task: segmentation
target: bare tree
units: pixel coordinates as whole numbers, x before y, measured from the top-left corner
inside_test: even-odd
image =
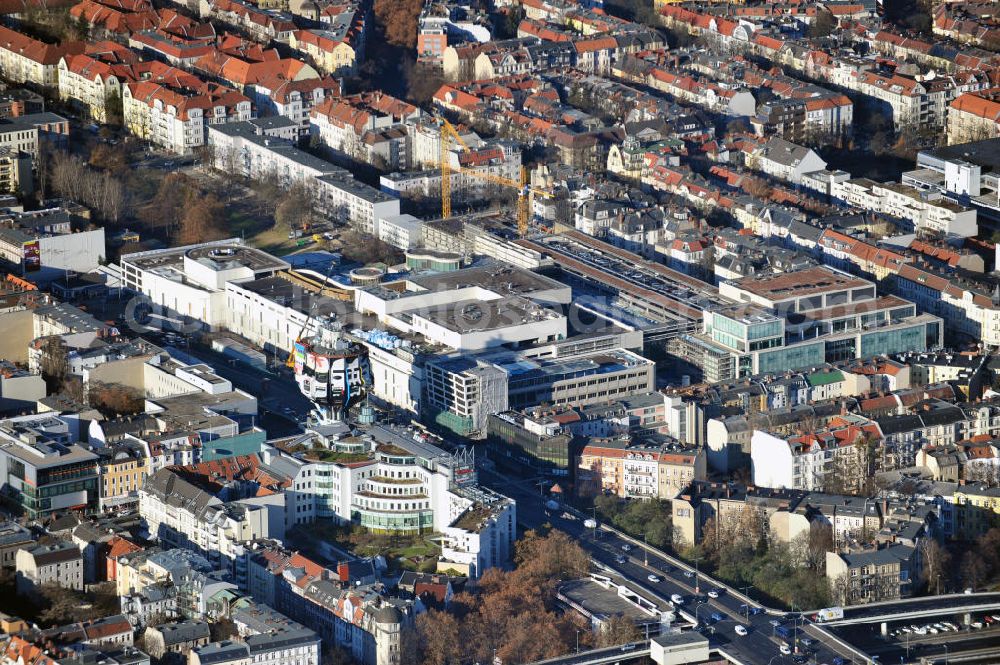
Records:
[[[921,579],[928,589],[940,593],[942,577],[946,581],[951,562],[951,554],[940,542],[932,538],[925,538],[919,544],[922,562]]]
[[[597,642],[596,646],[599,648],[616,646],[633,642],[639,640],[641,636],[634,622],[629,616],[623,615],[617,615],[604,622],[597,635]]]

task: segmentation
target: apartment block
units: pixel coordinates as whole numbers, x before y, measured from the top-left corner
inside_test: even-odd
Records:
[[[826,557],[826,574],[831,583],[835,600],[844,605],[855,605],[896,600],[910,596],[918,583],[920,570],[918,554],[914,547],[901,544],[894,544],[872,550],[864,550],[845,553],[827,552]]]
[[[52,544],[40,545],[18,550],[16,558],[16,586],[19,595],[37,594],[42,586],[50,584],[69,589],[80,591],[84,590],[83,558],[77,546],[69,542],[61,541]]]

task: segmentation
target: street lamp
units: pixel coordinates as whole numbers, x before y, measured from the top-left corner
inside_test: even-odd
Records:
[[[749,591],[754,588],[753,585],[746,585],[748,586],[741,587],[740,590],[743,594],[745,596],[750,599]],[[749,602],[745,604],[746,608],[746,618],[749,623],[750,609],[750,604]]]
[[[944,643],[943,646],[944,646],[945,654],[945,665],[949,662],[949,655],[947,643]]]
[[[706,604],[706,601],[698,601],[695,607],[695,616],[696,622],[700,627],[700,621],[698,613],[698,611],[702,605]]]
[[[695,594],[700,594],[699,579],[699,564],[701,557],[697,557],[694,561],[695,565],[695,584],[694,588]]]
[[[576,653],[578,654],[580,651],[580,641],[579,641],[581,629],[576,629]]]
[[[794,653],[798,654],[798,640],[797,636],[798,628],[798,624],[799,620],[803,618],[801,614],[801,610],[798,609],[794,603],[791,604],[791,609],[796,612],[800,612],[799,616],[793,619],[793,649]]]

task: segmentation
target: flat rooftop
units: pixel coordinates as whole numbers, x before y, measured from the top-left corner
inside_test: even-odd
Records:
[[[633,298],[638,302],[655,307],[655,316],[666,321],[701,321],[703,309],[730,303],[730,299],[720,296],[718,288],[657,263],[648,261],[635,254],[575,231],[569,231],[540,241],[520,240],[516,243],[550,257],[562,270],[581,277],[603,291],[610,290]]]
[[[254,293],[283,307],[289,307],[306,314],[311,313],[314,317],[335,316],[339,318],[356,314],[352,302],[338,299],[325,295],[320,295],[313,291],[298,285],[278,275],[274,275],[253,280],[240,282],[238,288]]]
[[[225,270],[237,267],[246,267],[256,272],[264,270],[275,270],[288,267],[287,263],[273,256],[255,248],[233,244],[204,247],[195,247],[184,253],[186,257],[217,270]]]
[[[869,281],[832,270],[821,265],[807,269],[761,277],[745,277],[731,282],[735,287],[760,297],[775,301],[780,301],[792,298],[848,289],[861,288],[873,285]]]
[[[852,303],[847,303],[826,308],[804,312],[789,312],[786,318],[790,324],[794,325],[807,321],[823,321],[836,318],[856,315],[860,313],[864,314],[905,307],[915,307],[912,303],[896,296],[888,295]]]
[[[929,156],[948,161],[959,160],[969,162],[994,171],[1000,169],[1000,139],[988,139],[979,141],[936,148],[926,151]]]
[[[562,316],[555,312],[544,308],[521,296],[514,296],[488,301],[471,299],[454,302],[446,306],[430,308],[420,311],[419,315],[451,331],[462,333],[468,333],[527,324],[533,321],[550,320]]]
[[[234,413],[252,397],[241,392],[232,391],[215,394],[200,392],[152,400],[165,410],[151,414],[167,423],[167,430],[175,430],[179,431],[199,429],[205,427],[224,425],[234,421],[225,413]]]
[[[495,364],[507,372],[511,382],[523,383],[534,379],[557,380],[593,375],[607,374],[624,370],[629,368],[656,364],[645,358],[621,349],[612,349],[587,356],[576,358],[534,359],[512,358],[506,362],[501,360]]]
[[[590,614],[608,616],[624,616],[637,623],[659,621],[659,618],[645,612],[621,595],[613,588],[607,588],[591,579],[583,578],[562,583],[559,587],[559,593],[564,597]],[[647,603],[664,611],[668,609],[660,606],[654,599],[629,588],[637,598],[641,598]],[[616,583],[623,584],[624,580],[612,578]]]
[[[782,320],[777,316],[758,306],[748,303],[740,303],[722,307],[711,311],[736,321],[748,325],[772,322]]]
[[[236,237],[214,243],[142,252],[122,256],[121,261],[143,270],[153,270],[159,268],[171,268],[180,269],[185,257],[211,267],[215,270],[226,270],[241,266],[256,271],[287,269],[288,264],[280,259],[260,250],[242,245]]]
[[[567,285],[531,271],[503,264],[496,263],[472,267],[454,271],[416,277],[409,280],[410,284],[424,290],[439,290],[443,291],[475,286],[497,293],[502,296],[529,295],[536,292],[557,289],[570,289]]]

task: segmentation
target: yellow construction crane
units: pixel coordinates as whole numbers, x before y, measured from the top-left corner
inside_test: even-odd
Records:
[[[531,216],[529,195],[534,194],[551,198],[550,192],[529,187],[526,169],[522,166],[520,170],[520,180],[516,181],[512,179],[487,173],[482,173],[472,169],[461,167],[455,168],[450,165],[449,154],[453,140],[466,150],[470,150],[454,126],[445,118],[439,116],[440,136],[440,149],[439,164],[441,172],[441,198],[443,218],[451,217],[451,173],[457,171],[466,175],[516,189],[518,193],[517,210],[517,225],[519,236],[524,237],[527,233]]]

